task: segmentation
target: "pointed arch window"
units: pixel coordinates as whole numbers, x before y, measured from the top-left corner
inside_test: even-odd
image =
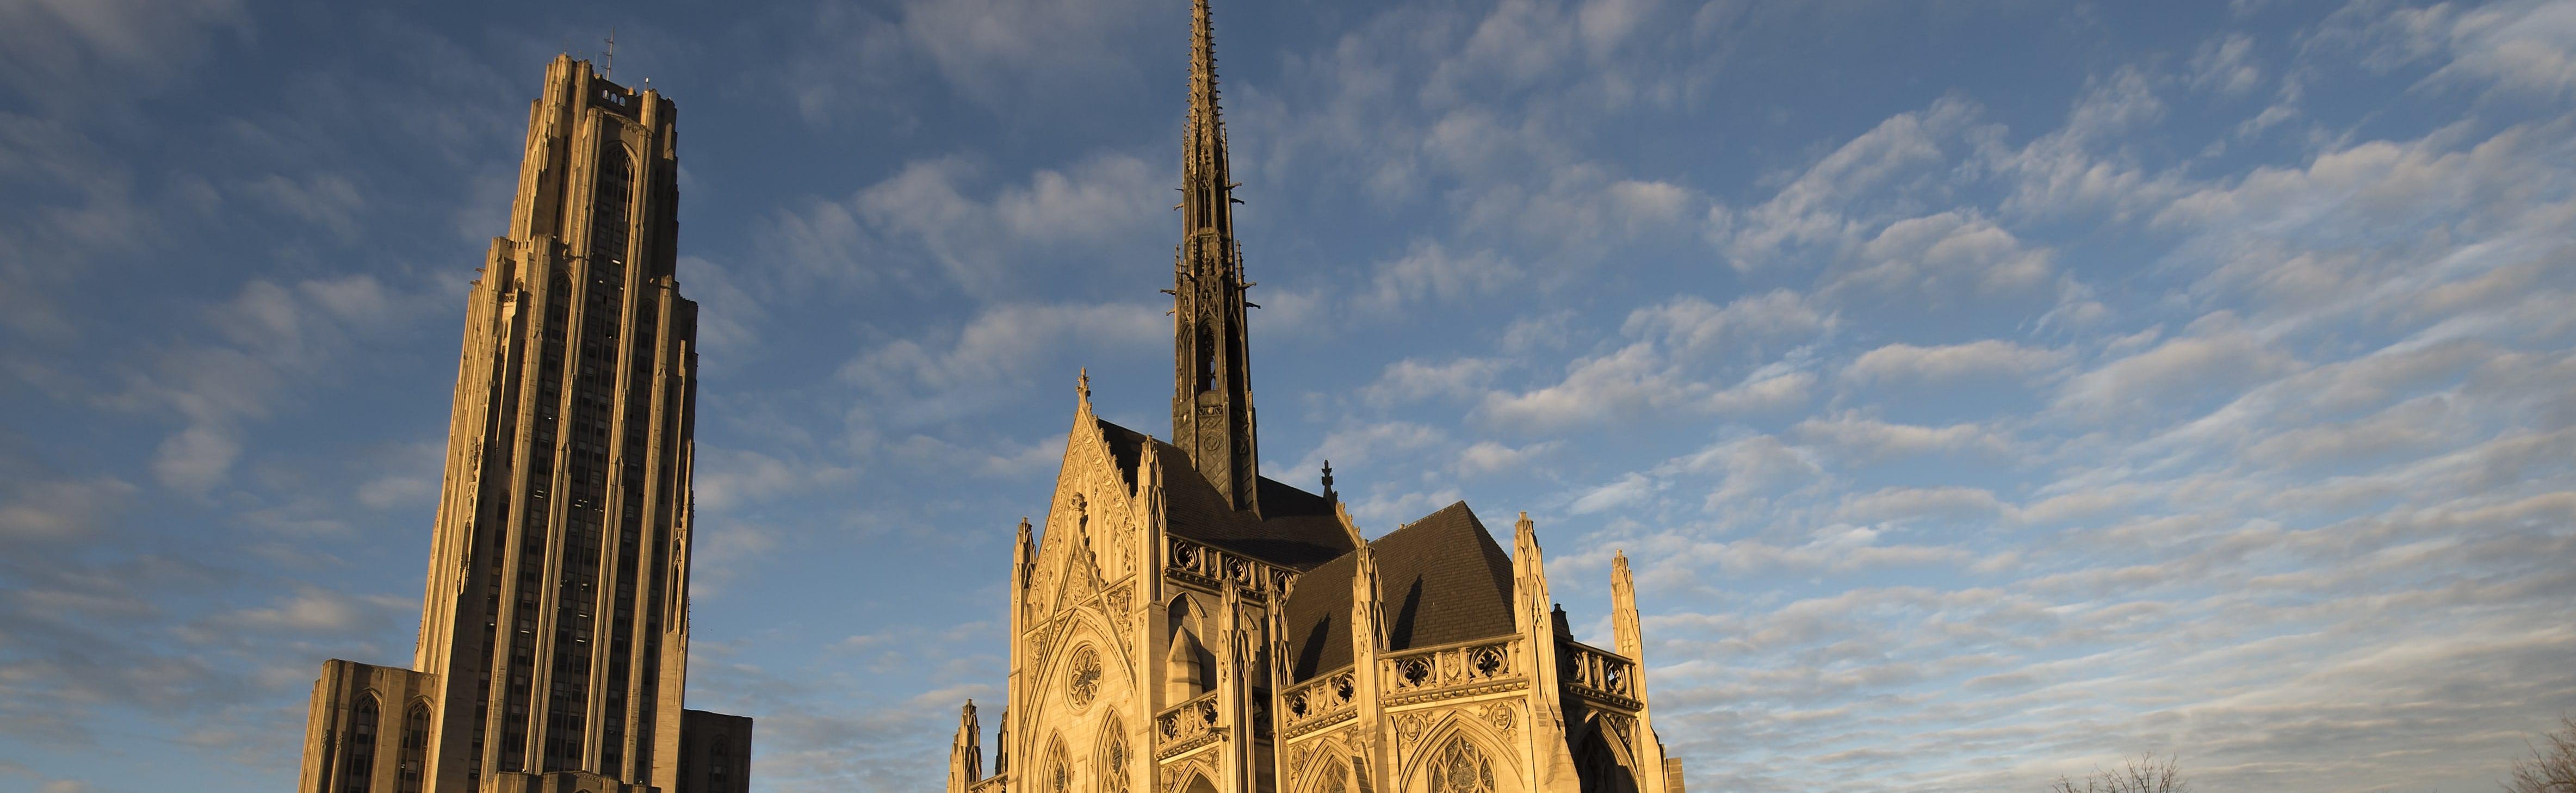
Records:
[[[421,793],[425,774],[425,756],[430,720],[429,709],[426,703],[414,703],[407,711],[401,745],[401,757],[398,769],[398,793]]]
[[[373,694],[364,694],[353,710],[345,745],[345,770],[342,789],[346,793],[367,793],[371,785],[375,762],[375,747],[380,711],[377,699]]]
[[[1099,751],[1097,779],[1098,783],[1098,793],[1125,793],[1129,790],[1128,779],[1128,766],[1130,761],[1124,728],[1113,711],[1106,715],[1098,743]]]
[[[1491,763],[1484,753],[1462,736],[1451,740],[1435,758],[1431,766],[1428,788],[1429,793],[1494,793],[1496,785]]]
[[[1045,761],[1041,767],[1044,771],[1044,776],[1041,781],[1042,787],[1040,793],[1072,793],[1072,772],[1062,739],[1058,738],[1050,741],[1050,746]]]

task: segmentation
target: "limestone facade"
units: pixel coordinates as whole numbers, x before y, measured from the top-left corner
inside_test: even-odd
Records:
[[[532,104],[523,162],[507,235],[493,239],[480,277],[472,283],[415,656],[408,671],[332,659],[315,687],[299,791],[310,793],[443,793],[467,791],[674,791],[685,775],[683,692],[686,676],[697,306],[680,295],[674,269],[677,223],[676,107],[657,92],[618,86],[584,62],[561,56],[549,65],[542,96]],[[740,759],[748,772],[748,724]]]
[[[1368,540],[1340,504],[1327,466],[1318,494],[1258,475],[1241,252],[1235,243],[1208,2],[1194,0],[1182,187],[1184,234],[1175,263],[1173,441],[1158,440],[1095,416],[1087,374],[1077,386],[1074,415],[1045,527],[1020,523],[1010,574],[1008,705],[988,739],[974,703],[966,703],[952,744],[948,793],[1680,793],[1680,762],[1667,758],[1653,726],[1635,595],[1624,555],[1613,563],[1613,648],[1576,642],[1552,599],[1534,523],[1522,514],[1506,551],[1463,502]]]
[[[754,724],[752,718],[688,709],[683,714],[679,763],[681,771],[677,784],[669,793],[749,793],[751,750]]]

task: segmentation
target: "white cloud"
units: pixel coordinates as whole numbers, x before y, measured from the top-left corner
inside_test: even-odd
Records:
[[[993,397],[976,393],[998,385],[1030,383],[1040,360],[1071,349],[1142,348],[1154,342],[1168,342],[1170,324],[1158,307],[1134,304],[999,304],[987,308],[957,330],[929,339],[902,339],[882,344],[855,357],[840,367],[839,378],[895,402],[878,411],[903,423],[960,415],[989,404]]]
[[[250,630],[319,633],[336,633],[353,631],[387,610],[418,604],[397,599],[370,599],[308,586],[304,586],[270,606],[239,610],[222,615],[216,621],[224,625]]]
[[[125,391],[102,398],[104,405],[122,409],[167,412],[182,418],[186,425],[158,445],[151,467],[158,481],[178,491],[201,495],[224,482],[244,450],[244,427],[248,422],[266,418],[296,398],[295,389],[326,372],[363,343],[376,340],[428,315],[432,303],[446,300],[436,289],[409,293],[390,291],[369,274],[301,281],[289,286],[263,280],[249,281],[234,298],[207,309],[203,319],[220,342],[188,343],[157,350],[146,368],[128,372]]]
[[[235,432],[227,427],[199,425],[188,428],[168,438],[159,446],[152,464],[153,475],[164,485],[185,492],[202,494],[223,480],[241,453],[241,444]]]
[[[829,2],[812,4],[812,14],[782,14],[788,30],[766,45],[784,61],[756,60],[755,64],[781,73],[758,84],[783,89],[807,122],[827,126],[855,115],[877,123],[920,124],[909,96],[927,82],[941,83],[971,102],[993,109],[1041,107],[1053,109],[1086,86],[1131,84],[1144,77],[1135,54],[1152,33],[1164,33],[1163,41],[1177,40],[1186,28],[1154,26],[1168,15],[1151,13],[1135,0],[969,0],[965,2],[910,1],[872,6]]]
[[[1457,255],[1436,241],[1417,240],[1404,255],[1377,267],[1368,290],[1352,297],[1352,305],[1365,315],[1387,320],[1408,306],[1436,302],[1447,302],[1488,294],[1521,278],[1520,270],[1513,263],[1490,250],[1479,250]]]
[[[1724,441],[1668,462],[1659,470],[1671,473],[1718,474],[1721,478],[1719,485],[1709,496],[1705,506],[1711,511],[1720,511],[1731,503],[1804,484],[1810,486],[1823,484],[1826,478],[1822,469],[1803,449],[1789,446],[1774,436],[1761,435]]]
[[[134,95],[137,83],[150,87],[174,78],[206,52],[216,30],[246,27],[237,0],[187,0],[183,2],[136,2],[132,0],[101,0],[89,2],[16,2],[0,4],[0,81],[16,92],[57,108],[71,108],[89,102]]]
[[[319,173],[298,181],[277,173],[242,185],[241,190],[251,196],[268,203],[281,212],[325,228],[342,240],[354,239],[359,233],[358,213],[365,205],[365,194],[344,175],[336,173]]]
[[[1438,364],[1408,358],[1387,366],[1377,381],[1360,390],[1362,397],[1373,404],[1384,406],[1413,403],[1432,399],[1474,396],[1505,366],[1505,360],[1494,358],[1461,358]]]
[[[1666,369],[1650,343],[1636,343],[1615,352],[1575,361],[1562,382],[1523,393],[1495,392],[1487,394],[1477,410],[1493,423],[1550,429],[1675,407],[1686,403],[1691,388]]]
[[[692,489],[694,505],[712,516],[756,510],[762,501],[846,481],[854,473],[851,469],[809,460],[790,461],[751,450],[728,449],[699,445],[696,452]]]
[[[1838,519],[1868,522],[1929,518],[1967,518],[1999,516],[2005,507],[1992,493],[1983,489],[1951,486],[1926,488],[1910,487],[1887,488],[1868,493],[1846,496],[1835,514]]]
[[[1936,427],[1892,423],[1847,412],[1827,418],[1807,418],[1793,427],[1793,433],[1836,450],[1837,455],[1857,463],[1874,463],[1898,457],[1935,453],[1981,452],[1999,459],[2010,447],[2009,441],[1993,430],[1974,424],[1956,424]]]
[[[1710,211],[1711,235],[1736,270],[1747,271],[1769,267],[1790,246],[1819,246],[1834,250],[1856,244],[1865,222],[1851,215],[1850,205],[1873,197],[1902,173],[1932,166],[1945,160],[1942,144],[1957,137],[1970,126],[1980,109],[1967,101],[1945,97],[1926,110],[1895,115],[1823,157],[1765,202],[1740,211],[1717,206]]]
[[[2232,327],[2232,317],[2203,318],[2211,328],[2205,334],[2176,337],[2143,352],[2107,362],[2070,379],[2060,391],[2057,405],[2068,410],[2121,412],[2145,410],[2158,406],[2166,398],[2232,393],[2272,375],[2282,374],[2296,365],[2295,360],[2240,327]]]
[[[1624,334],[1653,339],[1677,356],[1710,356],[1746,350],[1759,357],[1767,344],[1804,342],[1832,329],[1837,319],[1831,312],[1819,309],[1799,294],[1783,289],[1740,297],[1720,307],[1696,296],[1687,295],[1630,312],[1623,326]]]
[[[1880,543],[1881,531],[1837,523],[1811,532],[1805,542],[1791,545],[1751,539],[1693,543],[1653,557],[1642,577],[1658,576],[1660,567],[1686,565],[1695,570],[1713,570],[1728,576],[1751,576],[1781,573],[1850,573],[1887,568],[1965,563],[1974,557],[1961,549],[1936,546]],[[1823,615],[1798,613],[1814,605],[1803,600],[1771,612],[1771,621],[1792,623],[1775,630],[1759,632],[1748,641],[1765,644],[1785,644],[1823,638],[1832,628],[1813,620]]]
[[[2469,434],[2472,418],[2460,414],[2448,398],[2432,396],[2406,402],[2361,420],[2347,423],[2301,427],[2264,439],[2248,448],[2247,455],[2255,461],[2281,465],[2302,465],[2326,461],[2356,461],[2400,451],[2435,449]]]
[[[2545,0],[2512,0],[2478,5],[2439,3],[2427,6],[2354,1],[2330,17],[2311,38],[2312,45],[2326,49],[2356,51],[2364,65],[2382,70],[2429,61],[2436,65],[2424,84],[2490,87],[2514,93],[2556,98],[2576,87],[2576,30],[2576,16],[2564,4]]]
[[[2155,93],[2153,78],[2141,68],[2123,68],[2106,77],[2091,78],[2085,92],[2070,110],[2064,125],[2016,149],[1991,140],[1980,145],[1979,160],[2010,183],[2011,191],[2001,206],[2008,215],[2048,217],[2089,210],[2108,210],[2115,219],[2123,219],[2160,203],[2177,188],[2165,177],[2149,174],[2120,148],[2117,141],[2134,128],[2160,120],[2169,109]]]
[[[1461,475],[1470,477],[1500,473],[1518,472],[1528,468],[1543,455],[1558,447],[1557,442],[1545,442],[1516,447],[1488,440],[1476,443],[1459,452],[1457,469]]]
[[[1783,411],[1806,403],[1817,378],[1813,373],[1801,371],[1769,371],[1759,370],[1737,385],[1711,393],[1700,405],[1716,414],[1753,414]]]
[[[1642,474],[1631,473],[1614,482],[1593,488],[1575,499],[1568,509],[1575,514],[1589,514],[1607,510],[1632,506],[1647,499],[1654,490],[1654,482]]]
[[[1320,444],[1297,464],[1297,470],[1315,471],[1328,461],[1333,461],[1337,469],[1347,472],[1368,471],[1373,463],[1382,470],[1392,460],[1446,446],[1449,438],[1441,429],[1402,420],[1339,427],[1328,433]]]
[[[1851,269],[1837,276],[1827,287],[1828,292],[1858,291],[1932,295],[1955,299],[1959,296],[1987,296],[2033,289],[2046,283],[2054,270],[2054,254],[2049,249],[2026,246],[2018,237],[1973,214],[1952,211],[1892,222],[1856,250]]]
[[[0,536],[15,542],[32,542],[85,539],[102,530],[101,521],[122,507],[136,491],[135,486],[114,478],[99,478],[87,480],[12,481],[0,497]]]
[[[1359,524],[1364,534],[1381,535],[1407,522],[1421,518],[1442,507],[1463,500],[1461,492],[1455,489],[1412,491],[1389,488],[1351,504],[1349,508],[1355,522]]]
[[[2194,87],[2229,95],[2242,95],[2256,88],[2262,79],[2262,72],[2252,53],[2254,42],[2252,37],[2240,32],[2232,32],[2206,40],[2194,54],[2189,65],[2192,73],[2189,81]]]
[[[850,270],[880,264],[874,261],[891,242],[918,247],[950,282],[971,293],[990,296],[1022,292],[1031,277],[1024,259],[1098,247],[1144,234],[1170,213],[1156,203],[1170,192],[1171,172],[1130,155],[1100,152],[1064,170],[1038,169],[1023,183],[1002,185],[985,198],[974,197],[983,167],[963,157],[916,160],[891,177],[862,189],[846,203],[817,206],[804,217],[786,216],[779,220],[804,268]]]
[[[1841,373],[1845,379],[1863,382],[1898,384],[1925,382],[1936,383],[1975,378],[2013,378],[2055,367],[2066,357],[2056,350],[2023,346],[2009,341],[1990,339],[1963,344],[1926,347],[1899,342],[1881,346],[1859,356]]]

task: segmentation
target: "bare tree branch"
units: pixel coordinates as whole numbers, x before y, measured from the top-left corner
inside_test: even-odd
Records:
[[[2189,784],[2181,777],[2177,758],[2169,755],[2160,759],[2151,754],[2143,754],[2117,771],[2097,769],[2093,774],[2080,781],[2062,776],[2048,788],[2051,793],[2189,793]],[[2548,793],[2558,793],[2557,789],[2548,789]]]
[[[2576,718],[2562,717],[2562,728],[2542,735],[2542,744],[2531,748],[2531,757],[2516,761],[2511,770],[2511,778],[2502,785],[2508,793],[2576,793]]]

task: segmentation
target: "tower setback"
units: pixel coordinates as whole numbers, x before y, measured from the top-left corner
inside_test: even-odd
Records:
[[[697,305],[680,295],[674,272],[677,204],[675,104],[655,91],[636,91],[611,82],[586,62],[560,56],[548,66],[543,95],[533,103],[508,234],[494,239],[471,290],[415,656],[409,669],[327,660],[311,701],[299,792],[312,793],[442,793],[468,791],[687,791],[712,776],[692,764],[720,756],[727,767],[711,777],[738,781],[748,773],[750,719],[685,710]]]

